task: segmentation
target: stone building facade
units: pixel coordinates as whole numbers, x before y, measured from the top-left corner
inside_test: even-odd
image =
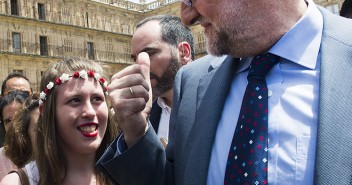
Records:
[[[51,62],[60,60],[66,57],[82,57],[91,59],[101,63],[110,75],[111,75],[134,62],[130,59],[130,42],[137,22],[147,16],[161,14],[170,14],[179,16],[179,4],[178,0],[159,0],[149,3],[138,4],[122,0],[5,0],[0,0],[0,80],[2,81],[9,73],[16,72],[20,72],[29,78],[35,91],[39,90],[40,79],[43,73],[49,66]],[[198,25],[191,27],[195,40],[196,59],[206,54],[205,45],[205,38],[201,27]],[[333,12],[338,13],[343,0],[316,0],[317,3],[326,7]]]

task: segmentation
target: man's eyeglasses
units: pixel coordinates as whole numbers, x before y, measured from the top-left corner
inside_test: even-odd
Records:
[[[192,0],[180,0],[180,2],[181,2],[188,6],[188,7],[192,7]]]

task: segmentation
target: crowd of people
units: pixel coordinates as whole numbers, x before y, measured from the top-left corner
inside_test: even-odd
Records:
[[[33,92],[30,81],[23,74],[11,73],[2,83],[0,105],[0,185],[20,184],[25,185],[65,184],[100,185],[118,184],[123,185],[138,185],[151,184],[156,185],[279,184],[351,184],[352,178],[351,133],[350,94],[352,87],[345,79],[352,79],[352,37],[351,0],[346,0],[341,10],[341,16],[334,15],[310,0],[273,1],[231,0],[181,0],[181,18],[169,15],[158,15],[145,18],[138,23],[131,41],[131,57],[136,63],[116,73],[109,79],[99,62],[81,58],[67,58],[51,64],[41,79],[39,92]],[[198,23],[203,27],[207,41],[207,52],[211,54],[194,61],[194,39],[188,26]]]

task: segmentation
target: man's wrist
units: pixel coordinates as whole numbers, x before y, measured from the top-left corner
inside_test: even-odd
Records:
[[[124,139],[127,146],[127,148],[131,148],[133,146],[145,135],[149,128],[149,124],[147,124],[143,131],[144,132],[141,132],[137,134],[134,131],[133,134],[130,134],[126,132],[124,132]]]

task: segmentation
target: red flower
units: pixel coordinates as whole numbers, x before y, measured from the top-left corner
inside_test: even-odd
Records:
[[[98,80],[103,84],[105,83],[105,79],[102,77]]]
[[[62,82],[60,78],[56,78],[55,80],[55,84],[58,85],[60,85]]]
[[[44,91],[46,95],[49,95],[49,89],[47,88],[45,88]]]
[[[74,72],[73,75],[74,78],[78,78],[79,76],[79,72]]]
[[[87,72],[88,76],[93,77],[94,77],[94,72],[95,71],[91,70]]]

